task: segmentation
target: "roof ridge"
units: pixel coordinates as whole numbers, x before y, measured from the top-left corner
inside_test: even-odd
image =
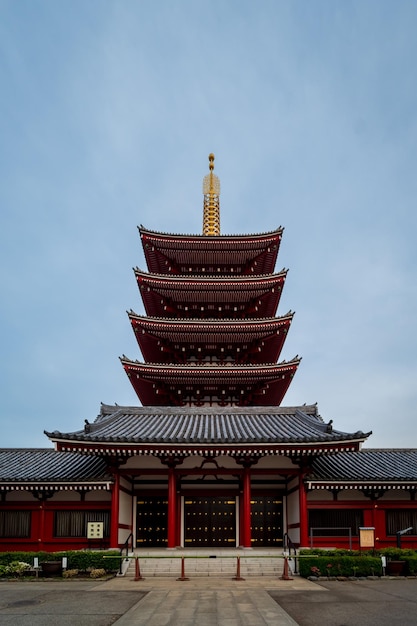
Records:
[[[224,234],[207,236],[200,233],[177,233],[160,231],[148,229],[142,225],[137,226],[140,233],[142,232],[157,235],[161,235],[167,237],[179,237],[177,238],[188,237],[206,239],[209,241],[215,240],[234,239],[254,237],[266,237],[283,232],[284,228],[282,225],[273,230],[257,233]]]

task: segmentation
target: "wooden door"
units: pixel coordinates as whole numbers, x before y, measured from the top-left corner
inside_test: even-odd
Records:
[[[236,544],[236,502],[235,497],[225,497],[221,496],[215,497],[208,496],[206,497],[199,497],[185,498],[185,504],[184,508],[185,518],[185,547],[234,547]]]
[[[167,524],[168,502],[166,497],[148,496],[146,497],[138,497],[137,506],[137,516],[136,543],[137,547],[166,547],[167,543]]]
[[[278,547],[282,546],[283,540],[282,517],[283,508],[281,499],[275,497],[263,496],[251,497],[251,545],[254,547],[259,546],[270,547]]]

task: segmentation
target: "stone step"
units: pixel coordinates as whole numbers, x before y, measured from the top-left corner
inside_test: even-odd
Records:
[[[213,558],[189,557],[184,558],[184,567],[185,575],[189,577],[202,577],[206,576],[231,577],[235,576],[237,571],[237,557],[220,557]],[[245,557],[240,557],[240,573],[242,577],[258,576],[279,577],[283,572],[284,562],[283,558],[263,557]],[[139,557],[140,574],[144,577],[162,577],[166,576],[179,577],[181,573],[181,558],[157,557],[151,558]],[[135,578],[135,559],[131,558],[125,577]]]

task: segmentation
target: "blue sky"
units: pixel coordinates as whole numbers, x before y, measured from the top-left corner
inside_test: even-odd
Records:
[[[117,357],[141,358],[125,310],[143,311],[131,267],[144,265],[136,225],[167,232],[200,233],[202,226],[202,178],[207,172],[207,154],[214,151],[221,188],[222,233],[262,232],[286,226],[277,268],[290,268],[279,312],[297,311],[282,357],[303,356],[302,363],[283,404],[318,403],[321,415],[341,431],[374,430],[367,447],[417,447],[417,254],[416,250],[417,54],[417,3],[409,1],[333,1],[161,0],[0,0],[0,220],[1,446],[43,447],[50,445],[42,430],[75,431],[98,414],[100,403],[138,404]]]

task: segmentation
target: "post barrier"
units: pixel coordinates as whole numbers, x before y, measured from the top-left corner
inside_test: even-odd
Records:
[[[187,581],[191,579],[185,575],[185,558],[200,559],[215,558],[212,556],[204,556],[198,555],[189,556],[159,555],[157,556],[147,555],[141,558],[151,559],[181,559],[181,575],[175,580],[183,581]],[[289,581],[295,580],[290,576],[289,557],[278,555],[274,558],[284,559],[283,575],[279,577],[280,580]],[[145,580],[140,571],[139,557],[133,555],[126,557],[116,557],[116,558],[129,560],[130,559],[135,559],[135,581]],[[241,567],[240,556],[235,555],[225,556],[223,555],[219,558],[236,558],[236,576],[230,579],[238,581],[247,580],[241,576]],[[259,556],[253,555],[245,555],[245,559],[254,558],[259,558]],[[310,554],[296,557],[299,558],[311,558]],[[114,559],[115,557],[105,555],[104,559],[110,558]],[[266,556],[265,558],[270,558],[270,556]]]
[[[183,557],[181,557],[181,576],[176,580],[181,581],[188,581],[189,579],[189,578],[185,576],[185,558]]]
[[[139,557],[135,557],[135,576],[134,581],[137,581],[144,580],[144,577],[141,576],[139,560]]]
[[[245,580],[242,576],[241,578],[240,561],[240,556],[237,556],[237,564],[236,575],[232,580],[240,581],[244,581]]]
[[[284,565],[283,574],[280,578],[280,580],[289,581],[290,581],[294,579],[289,576],[288,556],[284,556]]]

